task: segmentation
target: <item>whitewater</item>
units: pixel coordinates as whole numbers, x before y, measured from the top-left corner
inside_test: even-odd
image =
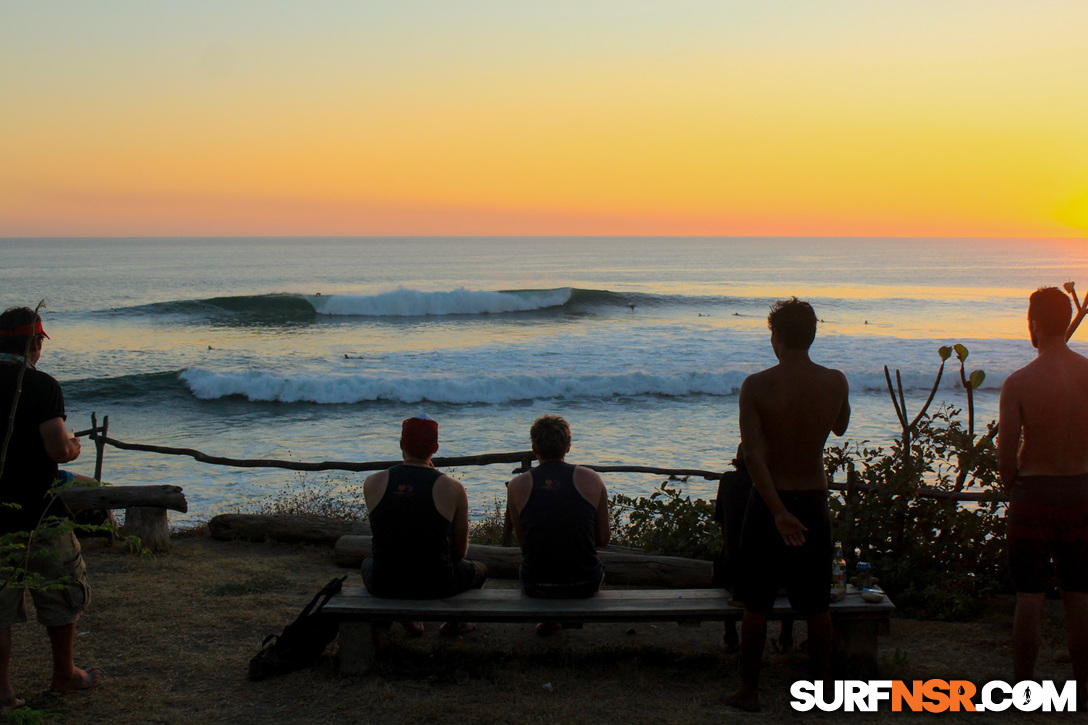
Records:
[[[1037,287],[1077,280],[1088,289],[1088,260],[1078,247],[1042,240],[726,239],[591,238],[582,239],[96,239],[0,240],[2,304],[32,306],[42,299],[49,340],[40,367],[62,381],[71,428],[89,428],[91,411],[110,417],[110,436],[130,442],[194,448],[219,456],[297,461],[395,459],[399,421],[423,411],[440,421],[441,455],[455,456],[528,449],[527,428],[537,416],[553,412],[567,417],[574,430],[572,461],[725,470],[737,446],[736,395],[745,375],[774,363],[766,327],[766,312],[775,299],[796,295],[812,302],[821,320],[812,357],[845,372],[851,384],[853,421],[844,441],[888,445],[898,426],[885,384],[884,365],[899,371],[912,412],[925,400],[939,366],[938,347],[962,342],[970,351],[964,370],[986,372],[975,402],[981,423],[995,417],[1001,382],[1033,355],[1024,324],[1027,295]],[[192,521],[322,479],[266,469],[235,469],[108,449],[103,478],[117,484],[170,483],[185,487]],[[510,465],[459,469],[477,514],[502,496]],[[956,358],[947,363],[936,403],[966,407]],[[651,492],[661,477],[615,474],[605,480],[613,491],[637,495]],[[691,479],[680,484],[692,496],[713,497],[712,482]],[[71,470],[92,472],[91,447]],[[347,474],[333,483],[349,486],[359,479]]]

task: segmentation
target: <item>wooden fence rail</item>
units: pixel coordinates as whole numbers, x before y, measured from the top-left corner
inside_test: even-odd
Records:
[[[276,468],[299,471],[315,471],[340,470],[358,472],[385,470],[403,461],[397,460],[363,462],[341,461],[302,462],[273,459],[240,459],[209,455],[196,449],[181,448],[124,442],[107,436],[109,416],[104,416],[102,425],[98,426],[96,416],[92,412],[92,428],[76,432],[76,436],[89,436],[96,446],[95,478],[100,481],[105,446],[109,445],[122,450],[186,456],[206,464],[245,468]],[[432,459],[436,467],[447,468],[513,463],[519,466],[510,473],[515,474],[528,470],[536,458],[531,450],[455,457],[439,457]],[[722,472],[696,469],[681,469],[626,465],[608,466],[580,464],[584,467],[602,473],[644,473],[667,476],[671,479],[694,477],[715,481],[721,479]],[[916,492],[919,497],[975,502],[993,497],[991,493],[980,491],[950,491],[923,487]],[[830,482],[829,489],[841,491],[868,491],[874,487],[854,481],[846,483]]]

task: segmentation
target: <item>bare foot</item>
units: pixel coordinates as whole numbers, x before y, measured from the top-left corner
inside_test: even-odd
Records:
[[[90,668],[85,671],[74,667],[74,671],[67,681],[61,682],[54,680],[51,686],[51,692],[64,693],[95,688],[100,684],[102,677],[101,672],[96,668]]]
[[[409,638],[414,638],[422,636],[424,634],[425,630],[423,623],[405,620],[400,622],[406,634]]]
[[[749,697],[741,691],[739,691],[731,695],[723,695],[718,698],[725,705],[747,712],[760,712],[762,709],[757,697]]]
[[[535,634],[542,637],[551,635],[562,629],[562,625],[557,622],[543,622],[536,625],[535,630]]]
[[[10,710],[13,710],[22,707],[26,704],[25,701],[16,697],[12,697],[4,700],[0,700],[0,713]]]
[[[440,636],[455,636],[471,632],[477,629],[477,624],[468,622],[451,622],[442,623],[439,632]]]

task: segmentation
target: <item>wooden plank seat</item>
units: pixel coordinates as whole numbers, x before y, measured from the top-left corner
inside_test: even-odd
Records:
[[[423,621],[471,621],[479,623],[510,623],[551,621],[564,623],[663,622],[693,623],[736,620],[743,616],[743,607],[729,603],[730,595],[722,589],[608,589],[589,599],[539,599],[528,597],[518,589],[485,589],[469,591],[447,599],[411,600],[372,597],[363,587],[346,587],[324,606],[323,613],[339,620],[340,672],[347,674],[362,674],[373,668],[377,655],[374,624],[400,620]],[[857,592],[851,592],[842,601],[831,603],[831,611],[838,652],[875,671],[878,652],[877,636],[890,632],[890,618],[895,608],[888,598],[879,603],[865,603]],[[797,618],[785,597],[779,597],[771,619]]]

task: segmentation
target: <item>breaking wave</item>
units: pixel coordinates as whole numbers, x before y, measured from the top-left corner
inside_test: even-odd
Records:
[[[303,375],[286,375],[267,372],[215,372],[191,367],[179,376],[196,398],[211,399],[239,396],[249,400],[289,403],[347,404],[384,401],[405,403],[432,402],[451,404],[497,404],[546,399],[598,399],[632,396],[656,396],[735,395],[744,375],[738,371],[719,373],[678,373],[674,375],[658,375],[643,373],[574,376],[500,375],[455,379],[444,377],[396,378],[386,376],[309,374]]]

